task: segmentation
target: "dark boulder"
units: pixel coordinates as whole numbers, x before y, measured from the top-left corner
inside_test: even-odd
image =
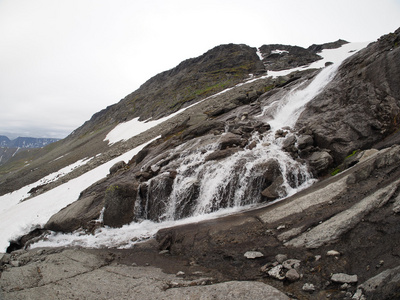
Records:
[[[83,197],[64,208],[57,213],[53,215],[45,225],[44,228],[49,230],[63,232],[72,232],[82,227],[85,228],[90,221],[94,220],[99,218],[104,202],[103,197],[92,194]]]
[[[330,167],[333,162],[333,159],[331,155],[326,151],[318,151],[320,152],[315,152],[307,159],[309,163],[310,166],[319,174],[323,173],[325,171]]]
[[[214,160],[218,160],[223,159],[236,153],[242,149],[238,148],[226,148],[228,149],[221,150],[217,150],[213,152],[206,156],[205,161],[205,162]]]
[[[241,146],[243,147],[246,143],[246,140],[244,139],[239,135],[229,132],[221,136],[221,137],[219,141],[219,149],[222,150],[229,148]]]
[[[108,187],[105,194],[104,201],[104,215],[103,219],[104,225],[115,227],[120,227],[133,221],[134,214],[134,210],[135,202],[138,190],[137,184],[116,183]]]
[[[277,177],[272,184],[262,191],[262,196],[266,198],[266,199],[270,201],[285,196],[285,191],[282,185],[284,182],[284,180],[282,176]]]
[[[126,163],[123,161],[119,161],[121,162],[118,162],[111,167],[109,171],[111,175],[117,172],[117,171],[126,167]]]

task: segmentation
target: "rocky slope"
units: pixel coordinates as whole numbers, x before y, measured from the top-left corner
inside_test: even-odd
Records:
[[[286,195],[307,181],[312,174],[321,181],[283,201],[228,217],[160,230],[155,238],[131,250],[119,251],[102,250],[94,254],[80,250],[63,250],[52,252],[15,252],[3,256],[0,284],[7,297],[18,299],[29,293],[38,297],[44,293],[52,293],[57,297],[71,296],[72,290],[62,289],[57,292],[57,286],[73,285],[77,297],[88,297],[97,291],[104,298],[106,292],[118,291],[118,286],[135,285],[136,271],[143,275],[144,269],[137,270],[132,264],[147,265],[142,252],[152,253],[155,266],[175,274],[179,271],[167,268],[173,260],[180,260],[186,272],[170,277],[160,272],[155,278],[168,285],[158,287],[151,277],[146,279],[157,297],[194,295],[211,290],[207,287],[189,287],[199,284],[193,279],[197,271],[208,273],[212,279],[202,278],[200,282],[219,290],[218,296],[236,280],[244,281],[243,286],[231,298],[247,299],[240,293],[251,289],[286,299],[397,299],[400,295],[398,241],[400,149],[398,145],[399,79],[400,29],[373,43],[344,62],[329,85],[307,105],[294,126],[270,130],[274,127],[258,117],[273,114],[268,110],[294,90],[307,90],[324,71],[310,70],[275,79],[268,77],[249,82],[199,104],[132,141],[116,145],[107,151],[116,153],[135,143],[162,135],[132,158],[128,163],[121,162],[111,167],[109,175],[82,192],[78,200],[54,215],[44,227],[14,242],[9,251],[28,245],[48,230],[70,232],[83,227],[87,234],[94,234],[99,226],[120,227],[132,221],[176,219],[240,204],[266,203]],[[215,84],[233,77],[239,77],[250,71],[256,74],[266,66],[258,58],[256,49],[241,45],[225,45],[211,50],[199,58],[186,61],[174,69],[156,76],[142,86],[163,87],[164,81],[181,91],[179,81],[185,73],[194,81],[204,62],[209,73],[200,85],[211,93],[219,89]],[[133,98],[144,90],[128,96],[118,104],[99,113],[70,136],[64,143],[76,146],[80,138],[79,150],[88,142],[98,141],[98,151],[105,148],[101,139],[116,122],[134,117],[136,112],[118,111],[118,105],[127,105],[130,100],[139,103],[141,98]],[[125,274],[112,284],[110,290],[86,291],[87,284],[78,288],[81,282],[91,283],[94,278],[109,278],[110,273]],[[171,96],[174,100],[168,108],[169,112],[198,99],[190,92]],[[141,105],[144,118],[160,116],[167,112],[151,104]],[[72,267],[73,277],[66,274],[76,255],[88,256],[83,269]],[[46,279],[54,268],[53,263],[65,261],[59,279]],[[265,54],[277,50],[291,51],[273,45],[271,49],[263,48]],[[119,291],[119,297],[127,297],[138,290]],[[271,159],[265,158],[278,147],[284,151],[275,152]],[[196,200],[208,198],[207,205],[202,205]],[[33,282],[27,282],[26,273],[32,274]],[[228,53],[229,61],[225,61],[222,49]],[[185,280],[176,282],[176,276],[183,276]],[[284,53],[277,53],[287,63]],[[92,133],[97,124],[100,131]],[[319,47],[308,48],[308,53]],[[203,268],[198,271],[188,266]],[[248,299],[256,296],[247,293]],[[149,272],[158,273],[153,267]],[[308,56],[303,63],[309,63]],[[174,89],[165,92],[175,93]]]

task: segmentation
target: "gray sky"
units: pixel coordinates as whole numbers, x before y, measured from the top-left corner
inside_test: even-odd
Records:
[[[297,45],[307,47],[312,44],[334,41],[340,38],[353,42],[374,41],[382,35],[396,30],[400,25],[400,0],[284,0],[249,0],[243,1],[231,0],[173,1],[150,0],[146,1],[128,0],[0,0],[0,135],[46,137],[64,137],[87,120],[96,112],[118,101],[135,90],[148,79],[158,73],[172,68],[185,59],[198,56],[215,46],[227,43],[243,43],[254,47],[274,43]]]

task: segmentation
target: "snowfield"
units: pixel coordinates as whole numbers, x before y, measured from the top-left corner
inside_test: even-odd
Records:
[[[5,252],[10,240],[15,239],[37,227],[43,226],[52,215],[78,199],[80,192],[107,175],[111,166],[122,159],[126,162],[152,141],[149,141],[104,164],[41,195],[22,201],[28,197],[29,190],[36,186],[50,182],[70,172],[75,168],[88,162],[88,159],[79,161],[17,191],[0,197],[0,252]],[[223,214],[229,214],[244,208],[232,208],[204,216],[199,216],[183,220],[160,223],[145,221],[141,223],[132,223],[121,228],[99,228],[94,235],[83,235],[78,232],[71,234],[51,234],[46,241],[41,241],[32,247],[47,246],[59,246],[76,245],[88,247],[129,247],[140,239],[151,237],[161,228],[174,225],[198,221],[219,216]],[[305,67],[276,72],[270,72],[265,76],[250,79],[245,83],[250,83],[261,78],[283,76],[297,70],[302,70],[324,67],[326,62],[340,63],[355,52],[365,47],[369,43],[349,43],[337,49],[324,50],[319,54],[324,58]],[[129,139],[171,118],[189,108],[189,106],[171,115],[155,121],[139,122],[138,118],[120,124],[110,131],[105,140],[112,144]],[[233,88],[217,93],[221,94]],[[209,99],[209,97],[201,101]]]
[[[29,232],[33,229],[44,225],[52,215],[78,199],[80,192],[99,180],[107,176],[111,167],[117,162],[122,160],[127,162],[136,154],[148,144],[154,140],[135,148],[116,158],[92,170],[49,191],[25,201],[19,201],[25,199],[28,195],[28,191],[42,182],[47,182],[67,170],[71,170],[85,161],[79,161],[74,164],[48,176],[47,176],[36,183],[32,184],[12,193],[0,196],[0,252],[4,252],[9,245],[9,241]]]

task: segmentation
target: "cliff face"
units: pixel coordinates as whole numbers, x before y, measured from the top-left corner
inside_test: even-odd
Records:
[[[311,101],[297,123],[297,128],[308,128],[314,133],[316,145],[320,147],[330,149],[337,163],[341,162],[344,158],[356,149],[366,149],[379,143],[389,145],[393,139],[398,140],[397,135],[400,106],[399,98],[400,88],[400,70],[399,66],[400,58],[400,30],[382,37],[376,42],[353,56],[342,65],[338,74],[324,91]]]

